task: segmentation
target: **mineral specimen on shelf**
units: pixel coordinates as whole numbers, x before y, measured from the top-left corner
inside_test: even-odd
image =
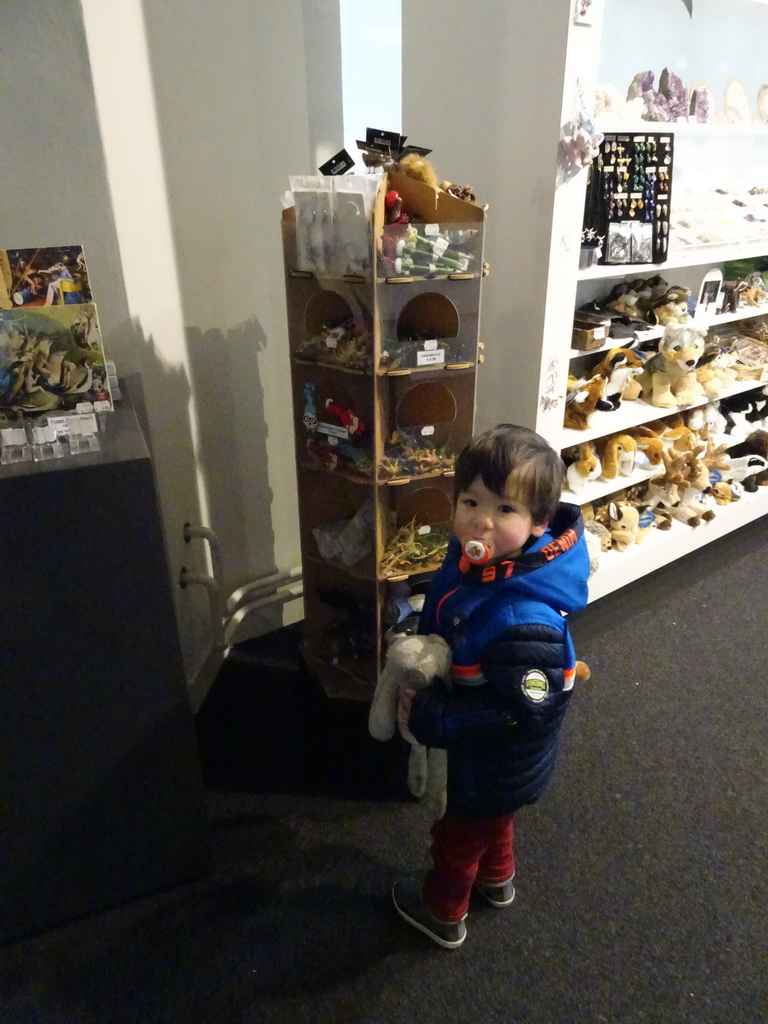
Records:
[[[692,93],[690,103],[689,114],[694,117],[697,123],[707,123],[710,118],[710,102],[707,88],[695,88]]]
[[[680,77],[665,67],[662,72],[659,83],[659,92],[666,98],[671,121],[685,120],[688,112],[687,90]]]

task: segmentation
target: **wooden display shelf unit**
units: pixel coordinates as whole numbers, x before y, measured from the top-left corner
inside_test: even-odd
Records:
[[[370,701],[383,664],[386,631],[395,621],[408,596],[424,588],[438,563],[383,572],[381,566],[388,542],[400,528],[414,522],[416,528],[447,529],[453,510],[453,469],[446,467],[389,475],[379,469],[387,456],[389,474],[404,437],[412,450],[455,455],[473,435],[485,213],[480,203],[466,202],[401,174],[389,174],[376,197],[370,233],[370,274],[332,277],[297,269],[295,208],[283,211],[282,222],[305,606],[305,656],[328,696]],[[389,189],[397,190],[414,222],[454,233],[451,245],[469,248],[478,272],[405,277],[396,281],[382,272],[386,227],[384,197]],[[347,526],[345,548],[354,542],[361,557],[344,567],[320,553],[319,540],[343,535]],[[340,365],[333,335],[326,358],[322,339],[343,326],[355,337],[354,366]]]

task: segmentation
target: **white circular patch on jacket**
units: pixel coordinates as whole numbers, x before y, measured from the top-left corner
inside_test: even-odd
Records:
[[[531,700],[538,703],[546,699],[548,695],[548,679],[544,672],[536,669],[532,669],[527,672],[523,678],[522,683],[523,690],[526,696]]]

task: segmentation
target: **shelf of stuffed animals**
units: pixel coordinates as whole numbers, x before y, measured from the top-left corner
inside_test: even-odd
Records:
[[[715,515],[712,520],[693,527],[674,521],[668,531],[654,529],[646,539],[622,552],[614,550],[601,553],[597,571],[589,578],[589,599],[591,603],[668,564],[695,551],[768,513],[768,487],[762,485],[754,493],[745,492],[742,497],[726,506],[711,505]]]
[[[623,401],[618,409],[610,411],[596,411],[589,416],[587,430],[563,427],[560,448],[567,448],[613,434],[619,433],[653,420],[665,418],[695,408],[709,404],[713,400],[705,396],[687,406],[668,409],[659,407],[640,399],[632,401]],[[760,387],[762,381],[751,379],[736,382],[721,393],[721,399]]]
[[[716,245],[691,247],[688,249],[674,248],[674,237],[672,237],[668,259],[662,264],[620,264],[598,265],[578,270],[577,277],[580,281],[608,278],[616,278],[629,275],[636,276],[646,273],[656,274],[679,268],[713,265],[737,259],[745,259],[765,256],[768,252],[768,238],[742,244]]]
[[[719,326],[768,314],[768,302],[754,306],[746,306],[740,307],[734,312],[720,313],[707,317],[697,318],[694,322],[695,326],[710,329],[714,329]],[[622,347],[622,339],[610,338],[602,345],[589,350],[570,348],[570,361],[574,362],[616,348]],[[665,331],[663,327],[650,326],[647,330],[637,331],[637,343],[660,339]]]

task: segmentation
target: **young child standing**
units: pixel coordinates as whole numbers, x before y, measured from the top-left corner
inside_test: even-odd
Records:
[[[553,772],[559,731],[573,689],[576,670],[575,653],[563,615],[586,606],[589,563],[579,506],[559,503],[564,469],[560,456],[539,435],[523,427],[502,424],[474,438],[462,451],[456,462],[454,533],[445,559],[430,588],[418,627],[421,634],[441,634],[453,651],[453,687],[439,683],[418,692],[404,691],[398,707],[398,721],[423,745],[448,749],[447,813],[431,827],[433,867],[423,879],[404,877],[395,882],[392,894],[398,914],[443,947],[458,948],[466,937],[465,919],[473,887],[495,907],[507,907],[514,898],[513,813],[524,805],[537,801]]]

